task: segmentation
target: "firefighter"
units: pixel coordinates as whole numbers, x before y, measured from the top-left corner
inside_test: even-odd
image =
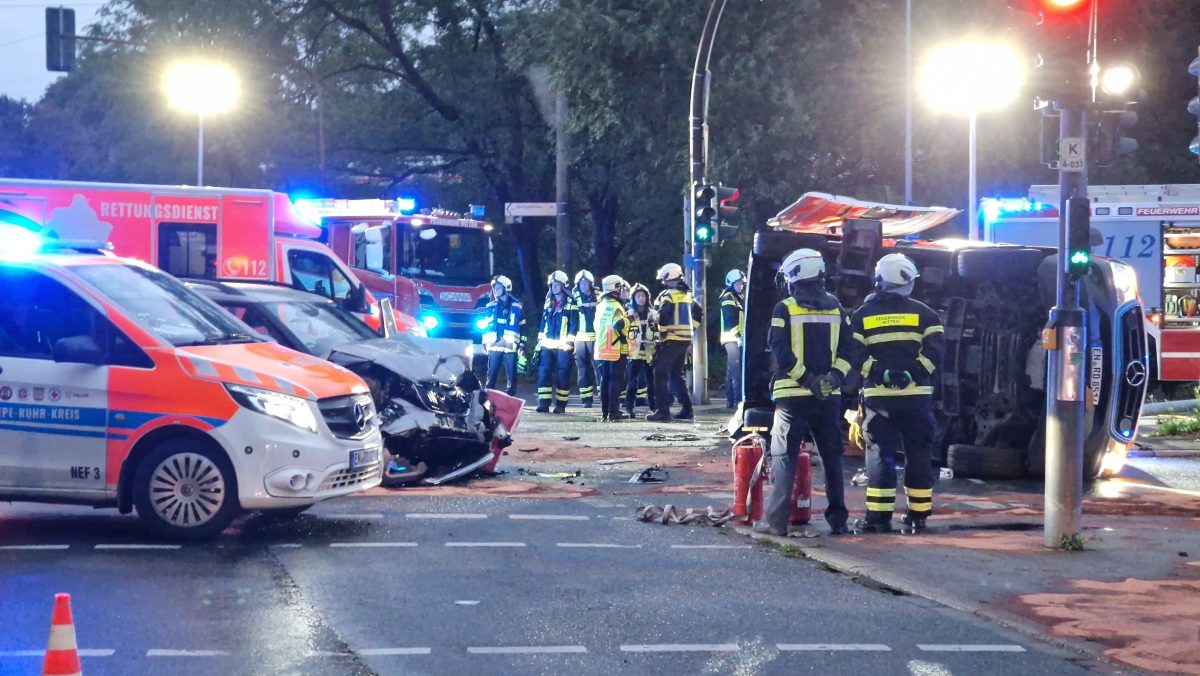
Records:
[[[525,322],[521,303],[512,294],[512,280],[503,275],[497,275],[491,279],[492,299],[485,308],[485,318],[487,322],[482,340],[488,355],[486,387],[492,390],[495,386],[502,365],[506,376],[506,393],[514,396],[516,388],[516,374],[517,352]]]
[[[595,317],[598,298],[594,286],[594,277],[589,270],[581,270],[575,274],[572,299],[575,309],[572,314],[570,331],[571,339],[575,346],[574,357],[577,373],[577,386],[583,408],[591,408],[593,403],[596,379],[596,367],[594,363]]]
[[[897,487],[897,456],[903,452],[906,459],[904,477],[907,511],[901,520],[907,531],[923,530],[932,511],[932,492],[935,476],[931,455],[937,428],[932,406],[934,374],[940,366],[944,348],[944,331],[939,315],[931,308],[909,297],[919,273],[914,262],[905,255],[896,253],[881,257],[875,268],[876,289],[853,315],[852,323],[856,354],[851,363],[863,376],[862,400],[864,411],[862,430],[865,443],[868,480],[866,518],[855,522],[856,533],[890,532]]]
[[[655,410],[646,419],[652,421],[667,421],[672,419],[670,412],[671,382],[675,387],[674,395],[680,400],[681,410],[673,417],[677,420],[690,420],[694,418],[691,399],[683,380],[683,369],[694,332],[693,321],[700,321],[700,313],[684,280],[681,265],[674,263],[668,263],[658,270],[657,278],[665,287],[655,301],[655,312],[658,319],[659,341],[655,351],[654,371]]]
[[[626,373],[625,412],[630,419],[636,418],[635,407],[639,405],[653,409],[651,364],[653,360],[657,332],[655,316],[651,307],[649,290],[641,283],[633,285],[627,310],[627,317],[629,321],[629,354]]]
[[[720,308],[720,342],[727,352],[727,367],[726,392],[727,408],[734,409],[741,400],[742,353],[744,318],[744,308],[743,293],[746,276],[741,270],[730,270],[725,277],[725,288],[719,298]]]
[[[574,308],[571,296],[567,290],[568,277],[564,271],[555,271],[548,278],[547,282],[549,287],[543,309],[538,338],[540,357],[538,373],[538,412],[549,413],[552,399],[554,403],[553,413],[564,414],[569,396],[569,371],[572,346],[569,327]]]
[[[796,476],[798,455],[802,442],[812,436],[823,465],[827,503],[825,517],[832,534],[846,534],[848,513],[844,503],[841,422],[841,386],[850,368],[853,351],[849,315],[834,296],[826,291],[824,283],[825,263],[821,253],[812,249],[798,249],[785,258],[779,272],[787,286],[789,296],[774,306],[768,344],[776,362],[771,394],[775,404],[770,446],[770,472],[773,488],[765,507],[764,519],[754,526],[755,531],[786,536],[791,509],[791,497]]]
[[[626,362],[629,352],[629,323],[621,296],[626,284],[619,275],[608,275],[602,279],[601,296],[596,310],[595,321],[596,338],[594,355],[597,363],[602,414],[602,420],[606,422],[618,422],[621,418],[620,394],[624,384]]]

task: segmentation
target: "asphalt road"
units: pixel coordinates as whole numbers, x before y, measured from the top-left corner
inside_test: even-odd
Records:
[[[719,529],[645,524],[631,519],[632,504],[600,498],[569,500],[373,497],[331,501],[288,523],[250,515],[210,543],[171,545],[149,540],[135,519],[110,512],[56,506],[0,504],[0,674],[39,674],[54,592],[71,592],[85,674],[752,674],[849,673],[942,675],[980,673],[1071,674],[1104,667],[931,602],[878,590]]]

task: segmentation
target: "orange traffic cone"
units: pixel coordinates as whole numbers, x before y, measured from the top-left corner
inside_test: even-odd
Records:
[[[55,595],[55,603],[52,616],[50,634],[43,664],[42,676],[81,676],[81,665],[77,650],[75,630],[70,604],[70,594],[60,593]]]

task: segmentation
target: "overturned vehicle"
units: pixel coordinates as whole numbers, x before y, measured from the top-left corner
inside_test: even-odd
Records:
[[[743,427],[747,431],[762,431],[770,426],[770,357],[767,336],[772,309],[784,294],[775,281],[783,257],[799,247],[820,250],[826,261],[828,287],[849,310],[858,306],[873,289],[873,265],[884,254],[900,251],[915,261],[921,271],[912,296],[939,311],[945,327],[946,353],[935,387],[935,412],[939,425],[935,461],[962,476],[1000,479],[1042,474],[1044,467],[1046,354],[1040,336],[1055,298],[1056,264],[1054,249],[956,240],[920,240],[916,235],[951,219],[956,209],[907,207],[865,202],[821,193],[808,193],[769,222],[768,228],[755,234],[746,297]],[[1117,472],[1134,440],[1146,387],[1147,357],[1143,315],[1133,268],[1116,260],[1093,256],[1090,272],[1081,285],[1081,303],[1087,312],[1089,400],[1084,455],[1084,477],[1096,477]],[[847,408],[857,406],[848,393]]]
[[[499,392],[486,390],[470,368],[469,341],[427,338],[400,333],[382,337],[328,297],[279,285],[187,279],[187,285],[229,311],[255,331],[293,349],[331,361],[356,373],[368,383],[373,407],[361,402],[335,401],[321,404],[326,418],[334,426],[340,419],[347,429],[361,429],[356,415],[377,415],[388,457],[384,465],[384,486],[420,482],[436,485],[478,472],[493,472],[519,421],[522,401]]]

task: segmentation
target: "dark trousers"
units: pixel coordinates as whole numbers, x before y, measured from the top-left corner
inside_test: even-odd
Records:
[[[867,521],[874,523],[889,523],[893,514],[897,485],[897,457],[901,452],[906,456],[904,478],[909,515],[923,519],[932,513],[932,492],[935,476],[932,460],[932,451],[936,435],[936,422],[933,416],[931,399],[924,397],[897,397],[900,401],[884,401],[874,398],[864,403],[863,435],[866,446],[866,466],[868,477],[867,500]]]
[[[825,512],[826,521],[832,526],[845,526],[848,515],[844,500],[844,481],[842,469],[843,446],[840,426],[842,406],[840,397],[821,401],[813,397],[791,397],[777,400],[771,434],[770,455],[770,470],[773,488],[765,507],[765,518],[771,527],[783,531],[787,530],[791,506],[791,498],[797,470],[797,460],[801,443],[810,436],[815,442],[823,467],[827,505]]]
[[[624,387],[626,365],[627,357],[621,356],[617,361],[597,361],[596,365],[599,378],[599,387],[602,413],[605,418],[620,419],[620,394]]]
[[[594,342],[590,340],[576,342],[574,352],[574,359],[577,371],[577,385],[582,404],[588,407],[592,404],[595,392],[597,369],[594,359]]]
[[[486,384],[486,388],[491,389],[495,388],[499,373],[502,366],[505,372],[507,386],[505,392],[510,395],[514,395],[516,388],[516,372],[517,356],[516,352],[489,351]]]
[[[727,406],[732,409],[742,400],[742,348],[737,342],[724,343],[727,356],[727,367],[726,394]]]
[[[538,390],[539,408],[548,408],[552,399],[556,402],[556,408],[564,409],[569,398],[570,366],[570,351],[558,349],[542,349],[538,372]]]
[[[656,394],[656,410],[670,413],[671,395],[679,399],[683,412],[692,411],[692,402],[683,379],[682,373],[689,343],[685,341],[663,341],[657,351],[653,368],[654,378],[654,390]]]
[[[651,387],[653,378],[650,363],[642,360],[627,359],[626,375],[625,406],[626,411],[632,412],[639,402],[644,402],[653,410],[654,406]]]

